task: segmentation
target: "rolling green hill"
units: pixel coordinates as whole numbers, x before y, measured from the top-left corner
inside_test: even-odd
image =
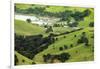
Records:
[[[42,52],[36,55],[35,58],[32,59],[37,63],[44,63],[43,59],[43,55],[45,55],[49,53],[52,54],[58,54],[63,52],[67,52],[71,54],[71,58],[67,61],[65,62],[69,62],[82,61],[86,61],[86,60],[90,61],[94,60],[94,58],[92,50],[93,46],[94,46],[93,41],[94,41],[93,38],[90,37],[93,36],[93,32],[88,32],[91,30],[93,30],[93,28],[86,28],[83,30],[71,33],[67,35],[66,36],[65,34],[66,38],[63,38],[63,36],[59,36],[58,39],[59,37],[58,41],[57,41],[53,44],[50,45],[49,48]],[[77,45],[77,41],[80,37],[81,35],[80,34],[84,31],[85,31],[89,40],[90,47],[89,45],[89,47],[85,47],[85,45],[83,44]],[[59,51],[59,47],[61,47],[65,45],[69,46],[68,47],[68,49],[67,50]],[[72,43],[73,47],[71,49],[70,46]],[[77,37],[74,37],[74,35],[77,35]],[[76,53],[77,50],[78,53]]]
[[[51,31],[46,33],[46,29],[42,26],[39,26],[35,24],[29,23],[25,22],[27,21],[15,20],[14,27],[15,25],[15,33],[18,35],[32,36],[36,35],[41,34],[44,36],[42,37],[36,38],[32,37],[26,39],[28,40],[18,39],[16,37],[16,47],[20,47],[18,48],[16,49],[15,53],[17,57],[19,62],[18,61],[17,65],[32,64],[33,64],[32,62],[36,63],[37,64],[50,63],[44,61],[44,57],[43,56],[48,54],[53,55],[58,55],[62,53],[69,53],[70,55],[69,59],[64,62],[72,62],[89,61],[93,61],[94,59],[94,26],[89,26],[89,25],[91,22],[94,23],[94,9],[92,8],[88,8],[74,7],[56,6],[35,5],[29,4],[16,4],[16,7],[20,9],[22,9],[20,14],[24,14],[23,13],[24,11],[27,12],[27,8],[29,12],[30,12],[31,9],[31,13],[26,13],[24,13],[25,15],[29,15],[32,14],[32,15],[36,14],[37,16],[44,17],[48,17],[52,19],[51,17],[54,15],[56,16],[55,19],[61,17],[57,17],[57,15],[63,12],[69,10],[67,11],[72,11],[70,17],[69,15],[69,23],[75,23],[71,21],[73,18],[75,21],[75,17],[72,16],[72,14],[77,17],[79,15],[78,19],[79,18],[81,18],[84,13],[82,13],[86,10],[88,10],[91,12],[86,12],[86,16],[83,17],[85,18],[78,20],[76,18],[76,22],[79,24],[76,26],[69,26],[67,21],[68,21],[68,20],[65,21],[64,20],[55,22],[54,23],[62,23],[64,22],[68,24],[65,26],[52,26],[53,31],[51,32]],[[85,33],[84,37],[86,37],[88,41],[87,43],[88,45],[84,42],[79,43],[78,40],[81,39],[82,35],[85,31]],[[28,59],[30,58],[26,56],[22,56],[26,54],[27,54],[26,52],[29,52],[29,53],[34,54],[34,58],[32,54],[32,57],[33,58]],[[55,59],[53,61],[57,63],[62,61]],[[26,53],[24,53],[21,56],[21,51]],[[53,37],[50,33],[53,33],[54,35]],[[49,41],[49,40],[52,41],[49,45]],[[64,46],[68,46],[67,47],[65,50]],[[63,50],[60,50],[61,47],[63,47]],[[18,52],[20,48],[20,53],[18,53]],[[21,49],[20,45],[21,46],[23,47]],[[41,16],[41,12],[43,13]],[[79,29],[81,30],[77,30],[77,28]],[[30,54],[27,56],[31,56]],[[63,17],[62,15],[61,19]],[[49,26],[50,25],[46,26],[49,27]],[[38,51],[38,52],[36,51],[37,49]],[[52,60],[52,59],[53,58],[49,59]],[[32,12],[35,11],[34,13]],[[35,6],[35,10],[34,8]],[[66,19],[68,18],[64,18]],[[46,44],[47,42],[48,44]],[[37,7],[39,8],[36,8]],[[79,13],[76,13],[77,12]],[[74,15],[75,14],[77,15]],[[44,37],[45,36],[47,37]],[[31,42],[32,41],[34,42]],[[44,48],[45,47],[47,48]],[[43,48],[45,49],[42,49]]]
[[[44,32],[44,28],[38,26],[30,23],[28,23],[24,21],[19,20],[15,20],[15,21],[14,25],[15,23],[14,27],[15,25],[15,30],[16,34],[23,35],[36,35]]]

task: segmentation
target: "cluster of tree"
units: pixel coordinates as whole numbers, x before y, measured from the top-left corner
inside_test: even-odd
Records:
[[[89,42],[88,38],[86,37],[86,33],[84,32],[82,32],[82,35],[80,39],[78,39],[77,43],[80,44],[81,43],[85,43],[86,46],[90,45],[88,44]]]
[[[43,55],[44,62],[49,63],[49,62],[53,62],[54,59],[58,59],[60,62],[64,62],[70,58],[70,54],[68,53],[63,53],[56,55],[46,54],[48,55]]]
[[[70,15],[77,21],[84,20],[84,17],[88,16],[91,12],[89,9],[87,9],[82,12],[76,11],[74,14]]]
[[[72,33],[78,31],[83,30],[83,28],[78,28],[80,29],[76,29],[74,30],[68,31],[61,33],[58,34],[54,33],[52,31],[48,31],[53,33],[50,33],[50,35],[52,35],[54,37],[63,35]],[[66,36],[63,36],[63,38],[66,38]],[[58,38],[55,38],[55,40],[58,40]],[[77,35],[73,36],[76,37],[76,36]],[[51,30],[52,30],[52,29],[51,28]]]
[[[83,28],[78,28],[80,29],[74,29],[76,30],[69,31],[62,33],[58,34],[61,35],[68,34],[78,31],[83,30]],[[64,38],[65,38],[65,37],[64,36]]]
[[[59,49],[60,51],[68,49],[68,46],[66,45],[62,46],[64,47],[59,47]]]
[[[35,7],[33,8],[31,7],[27,9],[22,9],[16,8],[16,5],[15,7],[15,11],[16,13],[29,14],[33,14],[41,16],[47,16],[60,18],[60,21],[65,21],[69,22],[71,19],[70,20],[71,17],[75,19],[77,21],[83,20],[84,18],[85,17],[89,15],[90,14],[90,10],[88,9],[84,10],[83,12],[77,11],[76,10],[73,14],[73,12],[69,10],[66,10],[62,12],[58,12],[54,13],[47,11],[44,10],[48,7],[50,6],[42,7]],[[74,23],[73,25],[70,26],[72,26],[75,24],[75,25],[76,27],[76,23]]]
[[[67,11],[55,13],[49,12],[44,10],[48,7],[35,7],[33,8],[31,7],[27,9],[20,9],[15,6],[15,11],[16,13],[29,14],[35,14],[41,16],[49,16],[53,17],[51,16],[56,17],[62,17],[62,20],[65,20],[66,19],[66,15],[68,16],[71,12],[72,11]],[[68,13],[66,13],[66,12],[67,12]]]
[[[53,32],[53,30],[52,26],[48,26],[46,30],[46,33]]]
[[[33,59],[34,56],[38,53],[44,50],[45,49],[47,49],[49,45],[55,42],[54,36],[51,34],[47,37],[44,37],[43,39],[43,35],[39,34],[41,35],[28,36],[16,35],[15,33],[15,50],[21,54],[31,59]]]
[[[18,61],[18,59],[16,55],[14,55],[15,59],[14,60],[14,64],[17,65]]]
[[[53,27],[61,27],[68,26],[66,21],[66,25],[64,22],[64,24],[62,23],[56,24],[58,23],[53,24]]]
[[[53,26],[54,27],[62,27],[63,25],[55,23]]]
[[[68,23],[68,26],[71,27],[77,27],[78,23],[79,22],[74,22],[72,23]]]

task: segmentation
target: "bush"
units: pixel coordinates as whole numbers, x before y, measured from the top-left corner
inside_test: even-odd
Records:
[[[18,59],[16,55],[13,57],[15,57],[14,62],[16,66],[18,62]]]
[[[90,22],[89,27],[94,27],[94,22]]]
[[[87,16],[92,12],[88,9],[87,9],[83,11],[83,17]]]
[[[58,40],[58,38],[55,38],[55,40]]]
[[[59,61],[64,62],[70,58],[70,54],[68,53],[61,53],[58,58],[58,60],[61,60]]]
[[[66,45],[64,45],[64,49],[68,49],[68,46]]]
[[[86,36],[86,32],[82,32],[82,36]]]
[[[62,51],[63,49],[63,47],[60,47],[59,50]]]
[[[46,33],[53,32],[52,26],[51,26],[47,28]]]
[[[78,39],[77,44],[83,43],[81,39]]]
[[[25,62],[24,58],[22,61],[23,62]]]
[[[32,64],[37,64],[34,62],[32,62]]]
[[[50,54],[46,54],[48,55],[43,55],[44,62],[46,62],[47,63],[50,58],[51,60],[51,56],[53,55]]]
[[[76,35],[73,36],[76,37]]]
[[[25,20],[29,23],[31,23],[31,19],[27,19]]]
[[[87,36],[86,38],[86,34],[87,33],[83,32],[81,37],[82,38],[78,39],[77,44],[84,43],[85,43],[86,46],[90,45],[88,44],[89,42]]]
[[[94,38],[94,34],[93,36],[90,37],[93,38]]]
[[[70,47],[71,49],[73,46],[73,44],[71,44]]]
[[[78,51],[75,51],[75,53],[78,53]]]
[[[66,36],[63,36],[63,38],[66,38]]]

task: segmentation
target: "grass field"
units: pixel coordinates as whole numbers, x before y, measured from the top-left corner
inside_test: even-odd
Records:
[[[89,30],[93,30],[93,28],[86,28],[86,29],[76,32],[66,35],[65,34],[66,38],[63,38],[63,36],[57,37],[60,39],[53,44],[49,46],[49,48],[42,52],[36,55],[34,59],[33,60],[37,63],[45,63],[43,61],[43,57],[42,56],[49,53],[56,54],[58,54],[62,52],[67,52],[71,54],[71,59],[70,59],[67,61],[65,62],[79,61],[93,60],[94,59],[92,51],[92,47],[94,46],[93,42],[94,40],[90,37],[93,35],[93,31],[92,33],[90,32],[89,31]],[[79,37],[80,39],[80,35],[84,30],[87,34],[87,38],[88,36],[90,46],[86,48],[84,44],[77,45],[77,41]],[[59,47],[65,46],[63,45],[67,45],[69,48],[69,49],[63,51],[59,51]],[[71,44],[73,44],[73,48],[70,48],[70,43]],[[74,35],[77,35],[77,37],[74,37]],[[78,53],[74,53],[77,51],[78,51]]]
[[[46,28],[43,26],[36,25],[34,22],[34,24],[26,22],[27,21],[15,20],[17,19],[13,20],[16,22],[14,23],[15,29],[14,27],[15,32],[17,35],[32,36],[36,35],[41,34],[45,37],[42,38],[49,36],[48,35],[51,33],[57,34],[58,33],[63,35],[56,36],[53,38],[58,38],[58,40],[54,41],[56,42],[50,44],[49,46],[48,44],[48,48],[47,48],[41,52],[40,52],[33,57],[35,58],[31,57],[34,59],[29,59],[29,58],[23,55],[22,55],[16,51],[15,52],[15,53],[17,57],[19,62],[18,61],[17,65],[25,65],[32,64],[32,62],[35,62],[37,64],[46,64],[46,62],[44,62],[43,55],[51,54],[53,55],[57,54],[56,55],[63,53],[63,52],[68,53],[71,55],[69,59],[64,62],[74,62],[89,61],[93,61],[94,59],[94,27],[89,27],[90,22],[94,22],[94,9],[92,8],[88,8],[89,9],[91,13],[88,16],[84,17],[84,19],[78,22],[78,24],[76,28],[83,28],[83,29],[76,31],[72,32],[70,31],[73,31],[73,27],[52,27],[53,31],[54,32],[47,33],[46,32]],[[87,8],[76,7],[72,7],[58,6],[45,6],[26,4],[16,4],[16,7],[20,9],[25,9],[23,10],[30,8],[38,7],[43,8],[45,7],[45,11],[48,12],[53,13],[57,13],[67,11],[72,11],[72,13],[77,12],[75,11],[82,12],[87,9]],[[85,36],[86,36],[88,40],[88,44],[90,45],[87,46],[84,44],[86,43],[80,43],[79,45],[77,41],[81,38],[83,32],[87,33],[86,34]],[[64,47],[65,44],[68,48],[61,51],[62,50],[59,50],[60,47]],[[60,61],[55,59],[54,62],[55,63],[61,62]],[[66,32],[70,32],[72,33],[66,34],[61,34]],[[27,15],[31,15],[29,14],[24,14]],[[32,15],[34,15],[33,13]],[[36,47],[38,47],[37,45]],[[24,59],[24,63],[23,61]],[[66,22],[67,24],[67,21]]]
[[[42,27],[40,27],[36,25],[30,23],[30,24],[24,21],[19,20],[15,20],[15,24],[14,22],[15,26],[15,32],[20,35],[36,35],[44,32],[44,28]]]
[[[33,61],[22,55],[16,51],[15,52],[15,53],[18,59],[18,61],[17,65],[27,65],[32,64]],[[23,61],[24,59],[24,63]]]

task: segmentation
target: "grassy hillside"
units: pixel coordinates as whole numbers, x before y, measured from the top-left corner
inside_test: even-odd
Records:
[[[44,32],[44,28],[40,27],[36,25],[30,24],[32,23],[27,23],[27,22],[19,20],[15,20],[14,27],[15,25],[15,32],[20,35],[34,35],[39,34]]]
[[[73,7],[57,6],[39,5],[29,4],[16,4],[17,10],[18,10],[17,12],[24,15],[24,14],[27,15],[33,14],[31,15],[40,17],[40,21],[43,18],[44,21],[51,22],[52,24],[53,25],[48,25],[50,24],[40,26],[35,24],[29,23],[25,21],[17,20],[16,19],[14,24],[15,28],[15,33],[17,34],[15,38],[15,55],[17,56],[19,63],[18,61],[17,65],[32,64],[37,63],[35,64],[51,63],[55,63],[62,62],[59,58],[59,56],[62,60],[62,58],[61,54],[63,53],[67,53],[70,54],[70,58],[69,56],[68,59],[63,58],[66,60],[63,62],[72,62],[89,61],[93,61],[94,59],[94,9],[92,8]],[[25,37],[20,37],[23,35],[27,36]],[[55,19],[53,23],[52,17],[53,18]],[[64,54],[63,57],[67,56]],[[49,32],[45,32],[48,31],[49,29]],[[92,23],[92,25],[89,24]],[[42,34],[43,35],[41,35],[38,34]],[[55,54],[56,56],[56,57],[54,56]],[[55,22],[55,27],[54,25]],[[62,50],[60,49],[63,48]],[[49,58],[48,56],[49,53]],[[44,60],[46,59],[47,61]],[[18,36],[19,34],[20,36]],[[46,18],[48,19],[45,19]],[[18,53],[19,52],[21,53]],[[22,54],[24,55],[21,55]],[[48,61],[49,60],[51,61]]]
[[[16,8],[23,9],[27,9],[31,7],[31,3],[30,5],[28,4],[15,4],[16,6]]]
[[[16,51],[15,50],[15,54],[17,57],[18,61],[17,65],[25,65],[32,64],[33,61],[22,55]]]
[[[67,61],[66,62],[82,61],[90,60],[90,61],[94,59],[92,49],[94,44],[93,43],[93,39],[90,37],[93,36],[93,32],[88,32],[94,29],[92,28],[86,28],[86,29],[76,32],[71,33],[71,34],[66,35],[65,34],[66,38],[63,38],[63,36],[59,36],[58,39],[59,37],[58,41],[57,41],[53,44],[49,46],[49,48],[42,52],[36,55],[34,59],[33,60],[37,63],[44,63],[43,59],[43,55],[45,55],[49,53],[52,54],[58,54],[63,52],[67,52],[71,54],[71,58]],[[87,34],[87,38],[88,36],[90,46],[89,47],[85,47],[85,45],[83,44],[77,45],[77,41],[80,37],[82,35],[80,35],[84,30]],[[69,46],[68,47],[68,49],[63,51],[59,51],[59,47],[61,47],[65,45]],[[70,46],[72,43],[73,47],[71,49]],[[77,37],[74,37],[74,35],[77,35]],[[78,53],[76,53],[77,50]]]
[[[81,12],[87,9],[85,8],[74,7],[70,7],[58,6],[49,6],[51,7],[47,7],[45,10],[45,11],[55,13],[67,11],[74,11],[72,12],[79,11]]]

